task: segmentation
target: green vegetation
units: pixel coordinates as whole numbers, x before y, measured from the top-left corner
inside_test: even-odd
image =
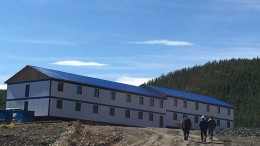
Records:
[[[0,109],[4,109],[5,107],[5,102],[6,94],[6,90],[0,90]]]
[[[195,66],[191,68],[186,68],[172,72],[171,72],[166,75],[162,75],[158,78],[152,80],[147,83],[154,85],[180,90],[214,97],[224,101],[236,107],[235,112],[235,127],[242,127],[244,126],[249,127],[260,127],[260,58],[256,58],[251,60],[247,59],[238,59],[224,60],[209,62],[201,66]]]

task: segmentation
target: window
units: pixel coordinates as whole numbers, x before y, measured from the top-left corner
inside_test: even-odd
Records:
[[[177,106],[178,104],[178,100],[176,99],[174,99],[174,106]]]
[[[29,97],[30,85],[26,85],[25,93],[25,97]]]
[[[57,100],[56,105],[57,110],[58,109],[62,109],[63,101],[61,100]]]
[[[116,115],[115,114],[115,108],[110,108],[109,114],[112,116]]]
[[[195,110],[198,110],[199,108],[199,103],[195,103]]]
[[[217,126],[220,126],[220,120],[217,120]]]
[[[218,107],[218,112],[220,115],[220,107]]]
[[[95,89],[94,92],[94,97],[99,97],[99,89]]]
[[[230,109],[228,109],[228,115],[230,115]]]
[[[163,108],[163,100],[160,100],[159,105],[160,108]]]
[[[183,101],[183,107],[186,108],[187,108],[187,101]]]
[[[195,116],[194,123],[198,123],[198,116]]]
[[[230,128],[230,121],[227,121],[227,128]]]
[[[126,102],[131,102],[131,95],[129,94],[127,94],[126,98]]]
[[[76,94],[77,93],[78,94],[82,94],[82,86],[77,86]]]
[[[111,100],[115,100],[115,96],[116,94],[113,90],[111,93]]]
[[[151,113],[149,113],[149,121],[153,121],[153,114]]]
[[[144,101],[144,98],[143,97],[139,97],[139,104],[143,105]]]
[[[81,111],[81,103],[80,102],[76,102],[75,107],[75,111]]]
[[[210,105],[207,105],[207,112],[211,111],[210,110]]]
[[[154,106],[154,99],[152,98],[150,98],[150,106]]]
[[[126,118],[130,118],[130,110],[125,110],[125,116]]]
[[[143,119],[143,112],[138,112],[138,119]]]
[[[173,120],[177,120],[177,113],[173,113]]]
[[[64,84],[65,83],[59,82],[58,83],[58,91],[63,92]]]
[[[98,114],[98,105],[93,105],[93,113]]]

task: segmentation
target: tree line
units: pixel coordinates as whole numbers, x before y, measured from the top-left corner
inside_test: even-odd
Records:
[[[157,78],[151,80],[146,83],[148,84],[155,85],[173,89],[185,91],[209,96],[214,97],[235,106],[235,127],[260,127],[260,58],[255,58],[253,59],[236,59],[215,61],[209,62],[203,65],[197,65],[193,67],[189,68],[185,68],[164,74]]]

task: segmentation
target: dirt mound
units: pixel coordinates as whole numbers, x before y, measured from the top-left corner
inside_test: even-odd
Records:
[[[200,132],[196,130],[191,131],[190,136],[188,141],[183,140],[183,135],[182,131],[178,129],[158,128],[143,128],[131,127],[109,126],[97,126],[89,125],[78,122],[57,122],[53,123],[42,123],[20,124],[0,124],[0,144],[4,146],[15,146],[19,145],[34,146],[34,145],[41,146],[49,145],[62,146],[128,146],[177,146],[196,145],[223,146],[258,145],[260,142],[259,131],[255,129],[242,128],[238,129],[227,129],[220,132],[215,136],[213,140],[209,140],[206,142],[200,142]]]

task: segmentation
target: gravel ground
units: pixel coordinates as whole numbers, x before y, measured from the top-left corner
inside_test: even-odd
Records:
[[[252,145],[258,146],[260,142],[260,129],[246,128],[225,129],[216,134],[213,140],[209,140],[206,142],[200,142],[200,132],[196,130],[191,131],[189,140],[184,142],[182,131],[178,129],[158,128],[141,128],[131,127],[109,126],[96,126],[85,124],[78,122],[52,122],[47,123],[37,123],[17,124],[13,123],[9,124],[0,124],[0,146],[46,146],[50,145],[61,146],[132,146],[182,146],[191,145],[224,146],[235,146],[246,145],[244,146]]]

